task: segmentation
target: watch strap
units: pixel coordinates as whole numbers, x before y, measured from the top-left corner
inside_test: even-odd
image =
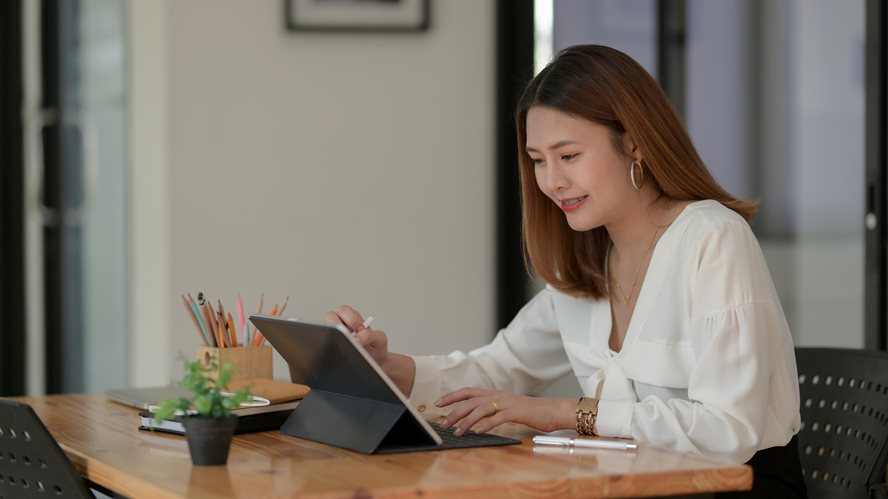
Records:
[[[596,435],[595,428],[596,418],[597,420],[599,398],[589,397],[580,397],[577,405],[576,414],[576,428],[578,433],[582,435]]]

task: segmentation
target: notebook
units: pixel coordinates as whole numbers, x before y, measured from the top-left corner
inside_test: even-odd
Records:
[[[157,404],[161,400],[168,400],[182,398],[191,398],[191,392],[185,388],[179,386],[169,385],[170,386],[154,387],[111,389],[105,391],[106,398],[115,402],[138,408],[144,410],[148,410],[149,406]]]
[[[302,399],[309,392],[309,387],[304,385],[290,383],[285,381],[266,378],[254,378],[250,379],[233,381],[228,384],[228,392],[236,392],[248,388],[251,394],[268,400],[271,405]]]
[[[244,405],[231,411],[236,414],[242,416],[284,410],[292,410],[310,389],[306,386],[270,379],[257,378],[230,382],[227,392],[235,392],[248,387],[252,395],[266,400],[265,405]],[[109,400],[144,410],[149,411],[161,401],[182,398],[190,399],[194,395],[188,390],[180,386],[171,385],[160,387],[130,388],[106,390],[105,395]]]
[[[443,430],[439,432],[421,417],[391,380],[351,334],[331,326],[265,316],[251,316],[250,320],[287,362],[292,382],[308,385],[312,388],[281,428],[282,433],[365,453],[388,453],[513,444],[521,443],[517,440],[491,434],[473,434],[463,437],[455,437]]]
[[[265,431],[278,430],[299,403],[299,400],[248,409],[246,412],[241,412],[237,409],[232,410],[232,413],[238,415],[238,421],[235,430],[235,434]],[[158,422],[154,419],[154,414],[148,411],[140,411],[138,415],[140,419],[139,429],[160,431],[182,435],[186,432],[180,415]]]

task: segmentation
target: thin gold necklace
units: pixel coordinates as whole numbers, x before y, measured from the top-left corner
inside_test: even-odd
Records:
[[[615,277],[612,279],[617,289],[619,295],[617,298],[625,305],[629,304],[634,293],[643,264],[646,257],[651,250],[653,246],[662,224],[662,221],[668,209],[662,213],[655,231],[647,249],[642,256],[636,269],[630,290],[628,295],[625,294],[619,280]]]

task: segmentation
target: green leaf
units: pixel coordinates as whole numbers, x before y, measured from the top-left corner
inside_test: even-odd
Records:
[[[227,362],[220,366],[212,356],[206,366],[197,361],[190,361],[179,355],[184,364],[185,372],[179,384],[190,391],[193,395],[190,400],[185,398],[169,401],[165,400],[158,403],[159,407],[155,414],[155,421],[160,422],[173,416],[178,409],[183,411],[194,408],[202,417],[226,417],[230,415],[231,411],[250,398],[249,388],[240,391],[231,396],[224,396],[221,392],[226,390],[235,370],[231,364]],[[215,374],[215,380],[211,375]]]

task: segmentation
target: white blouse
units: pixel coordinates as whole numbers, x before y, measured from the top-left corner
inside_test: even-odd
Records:
[[[498,333],[492,343],[467,353],[455,352],[445,356],[415,356],[416,374],[410,402],[426,408],[427,418],[447,413],[450,409],[436,410],[432,403],[445,393],[468,386],[531,394],[537,393],[573,370],[585,395],[592,396],[603,379],[596,429],[601,436],[629,438],[657,447],[718,457],[740,463],[748,461],[757,450],[786,445],[800,427],[798,380],[792,338],[758,242],[744,218],[714,200],[690,203],[667,229],[656,245],[620,353],[610,350],[611,319],[610,301],[574,298],[547,287],[526,304],[509,325]]]

